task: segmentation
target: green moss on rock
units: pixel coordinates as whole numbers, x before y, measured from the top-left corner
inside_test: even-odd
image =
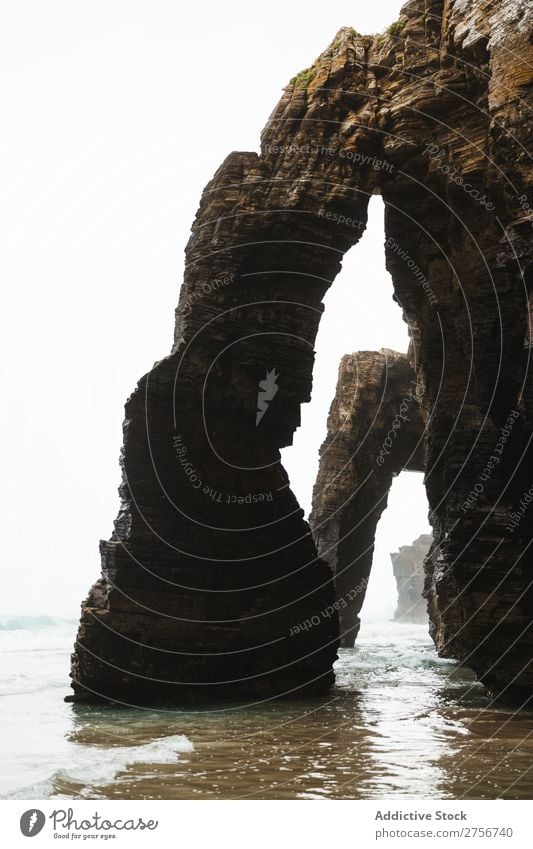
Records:
[[[302,89],[307,89],[308,86],[314,78],[316,73],[312,68],[308,68],[303,70],[290,80],[290,84]]]
[[[398,20],[390,25],[387,29],[388,34],[393,37],[399,37],[403,31],[405,27],[405,21]]]

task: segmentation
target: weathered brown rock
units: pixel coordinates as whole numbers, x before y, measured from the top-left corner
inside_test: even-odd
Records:
[[[531,66],[531,7],[527,0],[414,0],[404,7],[400,26],[379,40],[344,28],[311,69],[287,87],[262,136],[262,153],[231,153],[205,189],[187,249],[187,266],[177,312],[175,349],[143,378],[127,403],[124,430],[122,505],[111,540],[102,544],[102,575],[85,600],[72,668],[76,698],[116,699],[131,703],[222,697],[258,697],[323,692],[331,683],[338,628],[333,615],[324,615],[334,597],[329,566],[317,557],[315,546],[280,464],[279,449],[291,443],[301,404],[310,397],[314,342],[325,292],[340,268],[340,259],[362,234],[369,195],[380,191],[386,204],[387,260],[399,301],[411,326],[420,400],[426,421],[426,481],[436,537],[426,586],[435,639],[441,653],[465,660],[497,692],[523,700],[533,692],[531,559],[527,549],[533,524],[527,514],[511,532],[506,527],[531,482],[533,417],[527,325],[531,270]],[[513,409],[518,413],[501,458],[484,485],[483,497],[463,509]],[[259,390],[272,399],[256,427]],[[275,369],[279,390],[275,396],[266,374]],[[318,624],[295,632],[301,622],[311,619]],[[355,282],[364,298],[364,279]]]
[[[397,607],[394,616],[395,620],[406,623],[427,624],[427,604],[423,596],[425,578],[424,561],[432,543],[432,536],[428,534],[423,534],[410,545],[401,546],[397,552],[390,553],[394,576],[396,580],[398,597]]]
[[[379,352],[360,352],[346,356],[341,361],[336,394],[328,419],[328,434],[322,447],[319,471],[313,494],[313,509],[310,520],[320,557],[327,561],[334,574],[339,612],[341,646],[352,646],[359,630],[359,616],[371,570],[377,524],[387,505],[388,494],[394,477],[403,470],[424,471],[424,421],[417,393],[416,374],[406,355],[386,349]]]

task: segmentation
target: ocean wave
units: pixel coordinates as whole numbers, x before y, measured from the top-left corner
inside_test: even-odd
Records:
[[[9,799],[37,799],[63,795],[67,787],[74,785],[82,785],[87,788],[105,786],[115,781],[118,775],[134,765],[138,766],[144,764],[148,767],[155,765],[177,763],[181,754],[194,751],[194,744],[184,735],[174,735],[157,739],[147,744],[136,746],[98,747],[73,746],[69,753],[69,763],[56,770],[50,777],[31,786],[16,791],[2,798]]]
[[[37,630],[61,627],[67,627],[75,624],[75,620],[67,619],[45,615],[31,616],[19,616],[0,614],[0,631],[33,631]]]

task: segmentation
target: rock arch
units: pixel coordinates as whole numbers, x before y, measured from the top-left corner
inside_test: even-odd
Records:
[[[429,581],[429,606],[439,651],[467,660],[485,682],[503,696],[530,694],[533,685],[530,572],[527,548],[530,521],[508,532],[509,517],[531,483],[531,389],[529,355],[524,348],[528,310],[522,269],[531,261],[530,221],[531,171],[527,149],[530,132],[531,7],[525,0],[464,3],[460,0],[410,0],[398,24],[382,37],[364,37],[345,27],[313,66],[289,83],[261,138],[261,153],[231,153],[205,189],[186,251],[187,267],[177,310],[175,348],[142,379],[126,404],[120,510],[111,539],[101,544],[102,574],[85,600],[71,668],[75,698],[145,703],[191,699],[285,696],[324,692],[331,685],[338,626],[330,610],[334,597],[329,566],[320,559],[279,459],[279,449],[291,442],[301,406],[310,397],[314,342],[324,294],[338,271],[342,255],[362,236],[369,194],[381,191],[386,207],[387,257],[397,296],[411,327],[427,440],[427,486],[436,539]],[[515,410],[505,450],[484,489],[484,497],[462,513],[467,497]],[[260,391],[269,406],[259,425],[255,425]]]

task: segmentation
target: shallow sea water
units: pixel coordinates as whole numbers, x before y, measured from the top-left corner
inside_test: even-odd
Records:
[[[531,799],[533,795],[533,713],[494,707],[470,672],[437,657],[425,627],[388,622],[364,622],[356,649],[340,650],[336,686],[326,699],[230,706],[209,710],[168,711],[133,709],[107,709],[67,704],[63,700],[68,691],[68,662],[77,623],[43,619],[0,626],[0,647],[4,660],[0,705],[3,755],[0,771],[0,795],[4,798],[49,798],[188,799],[194,798],[307,799],[460,799]]]

